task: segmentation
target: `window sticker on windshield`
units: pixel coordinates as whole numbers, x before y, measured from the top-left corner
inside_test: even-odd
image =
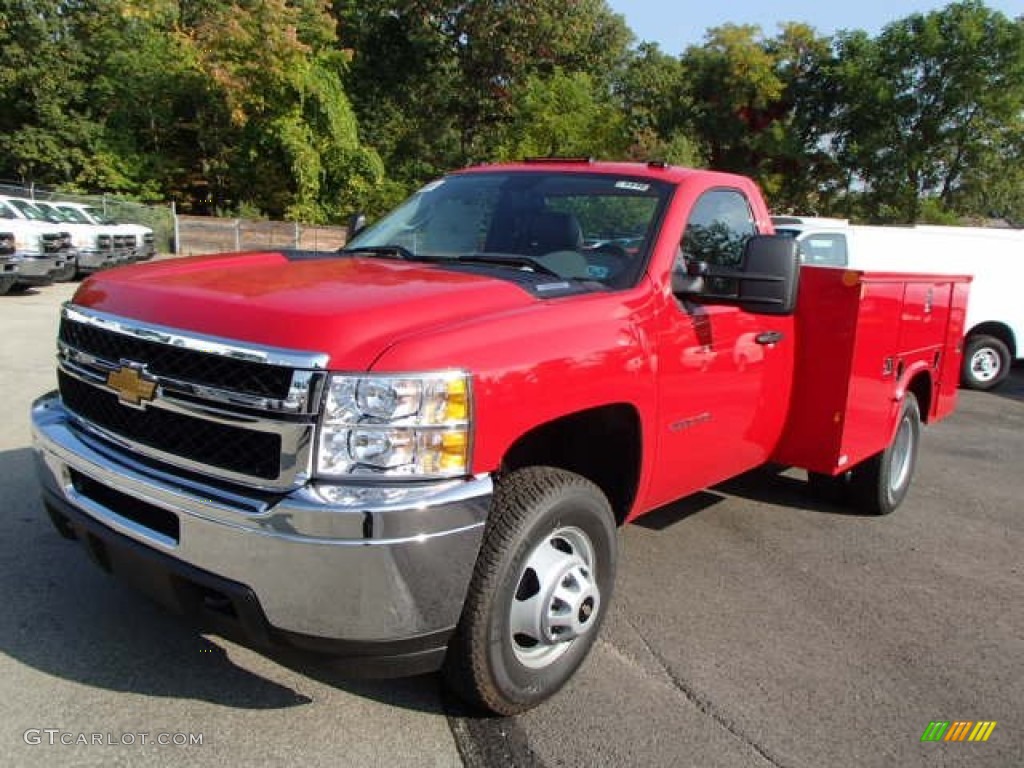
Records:
[[[615,188],[641,192],[645,192],[650,189],[650,185],[645,183],[630,181],[619,181],[615,183]]]

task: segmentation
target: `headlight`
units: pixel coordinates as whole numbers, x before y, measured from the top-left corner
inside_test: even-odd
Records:
[[[316,466],[318,477],[338,477],[354,474],[400,475],[446,477],[467,474],[469,461],[470,397],[467,375],[457,372],[443,372],[434,374],[400,375],[331,376],[320,423]]]

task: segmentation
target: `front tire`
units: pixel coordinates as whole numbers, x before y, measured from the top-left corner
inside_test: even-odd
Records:
[[[965,347],[961,375],[961,382],[965,388],[976,390],[989,390],[1001,383],[1009,373],[1012,359],[1007,345],[995,336],[979,335],[970,338]]]
[[[556,693],[580,666],[595,641],[612,594],[617,556],[615,519],[606,497],[595,484],[578,475],[555,468],[534,467],[513,471],[497,484],[491,513],[459,625],[449,647],[444,667],[445,681],[467,704],[499,715],[512,715],[530,709]]]
[[[78,271],[77,264],[77,260],[73,259],[68,261],[62,266],[60,271],[54,278],[54,282],[62,283],[74,280]]]

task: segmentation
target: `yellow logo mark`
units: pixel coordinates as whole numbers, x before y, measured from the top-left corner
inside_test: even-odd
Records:
[[[153,399],[157,385],[155,381],[146,377],[144,369],[126,364],[117,370],[109,373],[106,381],[107,385],[116,391],[120,402],[131,406],[138,407]]]
[[[977,723],[968,738],[968,741],[976,741],[983,742],[988,740],[994,729],[997,723],[996,721],[982,721]]]

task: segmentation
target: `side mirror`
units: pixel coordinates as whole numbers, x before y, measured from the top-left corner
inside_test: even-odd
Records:
[[[689,262],[684,270],[674,270],[672,274],[672,289],[675,294],[704,302],[734,305],[754,314],[779,315],[791,315],[795,308],[799,273],[798,243],[792,237],[775,235],[758,235],[750,238],[745,246],[741,268],[722,267],[702,262]]]
[[[367,226],[367,220],[364,213],[358,212],[351,216],[348,223],[347,240],[350,240],[357,234]]]
[[[743,262],[743,273],[739,281],[739,305],[748,311],[759,314],[778,315],[792,314],[795,309],[800,265],[798,243],[792,237],[773,235],[760,235],[751,238],[746,244]]]

